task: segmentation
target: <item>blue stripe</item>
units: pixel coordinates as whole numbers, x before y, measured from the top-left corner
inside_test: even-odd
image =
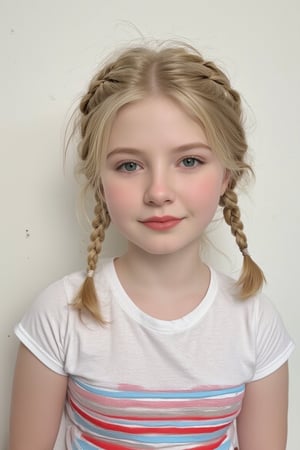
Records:
[[[161,392],[153,391],[119,391],[107,390],[98,388],[88,385],[76,380],[74,382],[87,391],[96,394],[100,395],[104,397],[121,399],[122,398],[130,399],[135,398],[141,399],[145,398],[156,399],[198,399],[212,397],[219,397],[223,395],[234,394],[239,394],[243,392],[245,388],[245,385],[216,390],[202,391],[168,391]]]
[[[222,444],[220,444],[222,445],[218,447],[217,450],[230,450],[231,444],[231,442],[227,440]]]

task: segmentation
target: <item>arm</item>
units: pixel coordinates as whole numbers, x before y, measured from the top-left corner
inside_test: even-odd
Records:
[[[65,401],[67,385],[67,377],[54,372],[41,363],[22,343],[19,350],[16,364],[12,397],[10,425],[10,445],[9,450],[52,450],[55,442],[58,431]]]
[[[240,450],[286,450],[287,426],[288,392],[288,363],[286,363],[270,375],[260,380],[252,382],[247,385],[241,412],[238,417],[237,422],[237,430]]]

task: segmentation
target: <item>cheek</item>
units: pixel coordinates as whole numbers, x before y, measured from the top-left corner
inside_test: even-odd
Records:
[[[219,203],[219,199],[223,192],[223,183],[221,177],[211,177],[203,177],[200,181],[196,182],[187,190],[186,195],[190,202],[191,206],[200,208],[206,210],[208,214],[214,213]]]
[[[114,182],[103,182],[103,189],[105,201],[112,220],[114,221],[114,218],[118,218],[124,214],[122,213],[130,211],[130,205],[132,204],[134,192],[130,192],[130,190],[124,188],[122,184],[117,183],[113,181]]]

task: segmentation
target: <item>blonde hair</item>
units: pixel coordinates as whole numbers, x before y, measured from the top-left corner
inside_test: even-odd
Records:
[[[227,76],[212,62],[204,60],[197,50],[187,45],[165,46],[161,45],[154,49],[146,46],[127,49],[102,68],[91,81],[86,94],[81,99],[77,124],[80,134],[78,171],[85,176],[86,183],[85,188],[94,190],[96,203],[87,261],[88,263],[87,276],[74,301],[75,308],[81,311],[88,310],[100,323],[104,323],[100,310],[93,278],[101,248],[110,219],[103,196],[100,176],[102,163],[114,118],[121,107],[144,98],[152,94],[161,94],[173,100],[204,128],[209,144],[231,176],[226,190],[220,201],[226,223],[229,225],[239,248],[243,255],[243,265],[240,277],[237,282],[240,298],[245,299],[253,295],[261,288],[264,281],[264,274],[250,256],[247,249],[247,239],[243,229],[237,195],[235,189],[238,183],[245,173],[253,171],[246,161],[247,145],[244,130],[240,95],[231,86]]]

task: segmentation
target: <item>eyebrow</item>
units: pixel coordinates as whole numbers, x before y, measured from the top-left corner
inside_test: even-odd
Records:
[[[208,145],[201,142],[192,142],[194,143],[185,144],[175,148],[172,151],[175,153],[179,153],[189,151],[193,149],[203,149],[211,151],[211,149]],[[107,158],[109,158],[117,154],[127,153],[128,154],[141,154],[145,153],[142,150],[134,148],[128,147],[117,147],[108,153]]]

